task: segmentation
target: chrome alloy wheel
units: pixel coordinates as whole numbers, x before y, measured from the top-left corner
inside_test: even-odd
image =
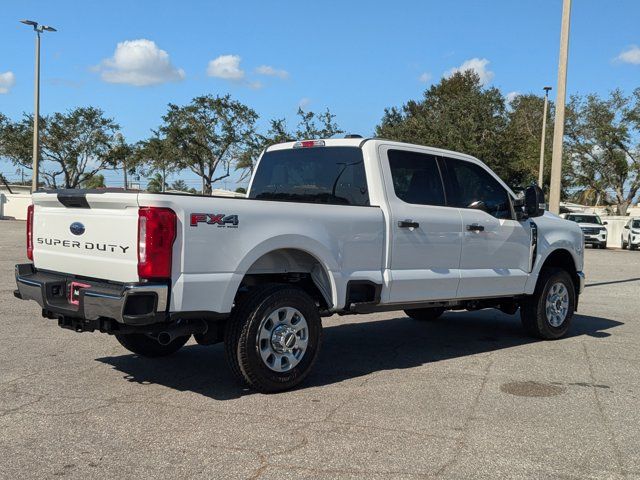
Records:
[[[263,318],[257,333],[256,347],[265,365],[270,369],[276,372],[285,372],[291,370],[302,360],[307,348],[309,332],[307,322],[301,312],[291,307],[283,307],[275,310]]]
[[[560,327],[567,317],[569,309],[569,293],[564,283],[559,282],[552,285],[547,294],[545,307],[546,317],[549,324],[554,327]]]

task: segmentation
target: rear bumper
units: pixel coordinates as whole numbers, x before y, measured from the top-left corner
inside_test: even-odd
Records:
[[[71,283],[76,278],[62,274],[39,271],[30,264],[16,264],[15,273],[17,289],[14,293],[17,298],[36,301],[42,308],[44,316],[92,321],[108,319],[113,320],[121,324],[135,326],[148,325],[161,322],[166,320],[169,294],[169,287],[165,284],[135,283],[127,284],[115,284],[98,281],[81,281],[92,286],[80,290],[77,306],[68,301],[68,291]]]

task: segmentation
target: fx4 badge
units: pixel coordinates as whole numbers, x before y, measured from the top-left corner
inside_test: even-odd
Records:
[[[213,214],[203,213],[192,213],[190,216],[190,226],[197,227],[199,223],[205,223],[211,225],[216,225],[219,227],[238,228],[239,222],[238,215]]]

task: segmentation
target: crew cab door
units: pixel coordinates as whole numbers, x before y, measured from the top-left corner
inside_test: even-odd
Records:
[[[458,288],[462,232],[462,222],[458,208],[447,207],[444,186],[436,156],[419,149],[402,149],[381,145],[379,150],[390,213],[390,253],[389,266],[390,284],[389,303],[404,303],[434,300],[454,299]]]
[[[481,164],[465,160],[441,157],[441,167],[445,172],[448,204],[458,207],[462,220],[462,250],[460,262],[460,281],[457,294],[457,298],[479,298],[512,295],[524,293],[525,284],[529,273],[532,241],[530,220],[520,221],[516,220],[510,195],[501,183]]]

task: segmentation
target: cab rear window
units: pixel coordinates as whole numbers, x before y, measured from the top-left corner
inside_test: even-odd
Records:
[[[311,148],[298,148],[266,152],[261,159],[254,177],[249,197],[255,199],[310,203],[364,206],[369,206],[369,197],[362,153],[361,149],[356,147],[315,147]]]

